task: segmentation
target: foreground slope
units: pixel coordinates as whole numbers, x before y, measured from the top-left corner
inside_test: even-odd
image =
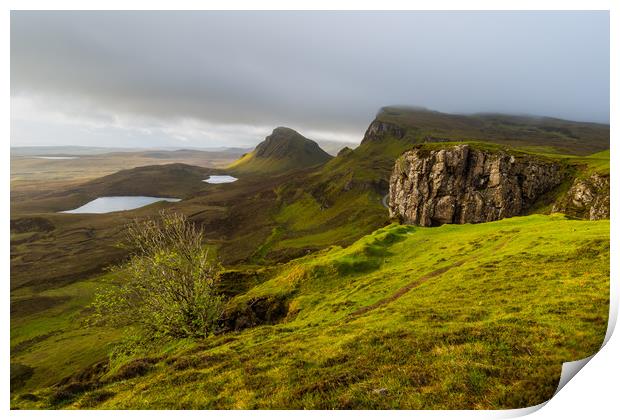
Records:
[[[227,313],[232,317],[250,314],[258,301],[285,309],[272,311],[271,324],[225,333],[204,341],[170,343],[159,350],[155,349],[114,361],[110,368],[98,368],[68,377],[62,384],[31,394],[13,396],[12,407],[133,408],[416,408],[420,409],[515,408],[537,404],[550,398],[557,387],[562,362],[588,357],[599,348],[605,335],[609,301],[609,221],[576,221],[557,215],[534,215],[475,225],[445,225],[434,229],[395,225],[382,228],[347,248],[334,247],[293,261],[278,268],[267,280],[230,301]],[[257,324],[269,309],[253,315]]]

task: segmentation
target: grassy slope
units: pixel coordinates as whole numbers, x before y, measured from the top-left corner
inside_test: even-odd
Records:
[[[386,227],[344,249],[336,247],[288,263],[272,278],[235,299],[229,304],[242,306],[254,296],[289,295],[287,318],[281,323],[223,335],[204,342],[188,343],[156,356],[163,358],[138,378],[112,382],[63,402],[70,407],[129,408],[505,408],[532,405],[550,398],[557,384],[562,362],[582,358],[599,349],[607,326],[609,275],[609,221],[587,222],[566,220],[560,215],[535,215],[476,225],[446,225],[439,228],[418,228],[394,225]],[[41,392],[42,399],[34,403],[14,398],[13,406],[45,406],[53,390]]]
[[[295,169],[286,159],[264,158],[258,158],[254,156],[254,152],[249,152],[237,160],[232,163],[226,168],[235,174],[254,173],[266,173],[283,172],[289,170]]]
[[[39,292],[29,289],[22,289],[12,295],[11,312],[11,377],[13,382],[14,365],[26,366],[33,369],[32,375],[23,378],[19,387],[20,391],[24,392],[51,385],[72,374],[106,357],[114,342],[121,336],[121,332],[108,328],[86,328],[83,324],[85,309],[90,302],[96,289],[104,286],[110,280],[106,275],[55,289]]]
[[[300,180],[293,180],[278,190],[278,201],[277,206],[272,213],[272,217],[280,233],[276,240],[264,244],[263,255],[277,259],[283,255],[300,255],[305,250],[316,250],[332,244],[347,245],[387,223],[388,213],[381,203],[382,197],[387,193],[389,177],[396,158],[414,144],[388,137],[380,141],[364,143],[344,156],[335,157],[317,170]]]

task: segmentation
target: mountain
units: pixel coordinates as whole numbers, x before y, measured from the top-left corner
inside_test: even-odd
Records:
[[[331,156],[327,153],[315,142],[306,138],[294,130],[286,127],[278,127],[262,142],[251,152],[244,155],[228,168],[237,172],[259,172],[264,173],[283,172],[291,170],[307,168],[323,164],[330,160]]]
[[[569,188],[573,178],[589,177],[591,172],[608,173],[609,125],[578,122],[541,117],[488,114],[460,115],[442,113],[421,108],[399,107],[383,107],[370,124],[359,146],[353,149],[348,148],[326,163],[303,177],[294,177],[279,189],[280,210],[275,217],[278,224],[277,236],[271,237],[261,248],[262,255],[275,259],[297,255],[332,244],[346,245],[384,224],[387,218],[385,199],[389,190],[389,182],[396,160],[404,153],[419,145],[443,147],[467,142],[478,147],[509,151],[513,154],[527,154],[568,164],[574,173],[557,188],[545,195],[545,203],[536,203],[543,207],[555,201],[559,210],[569,205],[555,200]],[[589,205],[584,205],[570,214],[577,215],[588,209]],[[537,207],[530,212],[551,212],[551,207],[543,209]],[[577,184],[573,191],[582,191]]]
[[[595,123],[571,121],[548,117],[493,114],[475,114],[463,115],[442,113],[421,108],[399,107],[382,107],[369,127],[362,142],[375,141],[388,135],[403,141],[418,143],[426,143],[479,140],[516,147],[527,147],[542,151],[579,155],[587,155],[609,149],[609,140],[610,130],[609,125]]]

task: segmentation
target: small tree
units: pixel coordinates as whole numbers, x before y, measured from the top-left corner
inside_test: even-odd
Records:
[[[114,270],[121,281],[120,285],[97,293],[92,305],[94,321],[119,326],[136,325],[144,336],[199,337],[209,336],[223,309],[224,299],[216,292],[217,266],[209,257],[208,250],[203,247],[203,233],[182,214],[162,211],[159,218],[133,222],[127,229],[127,240],[123,245],[130,250],[129,260]]]

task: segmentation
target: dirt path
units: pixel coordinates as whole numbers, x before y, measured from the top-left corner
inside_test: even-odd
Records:
[[[371,305],[358,309],[348,316],[353,317],[358,316],[388,304],[396,300],[412,289],[420,285],[430,279],[438,276],[453,268],[457,267],[465,263],[467,259],[456,262],[449,266],[443,267],[422,276],[401,288],[389,297],[382,299]]]
[[[350,314],[349,318],[358,316],[388,304],[398,299],[406,293],[425,282],[433,278],[443,274],[453,268],[459,267],[468,261],[475,259],[478,255],[474,255],[459,261],[458,261],[450,265],[433,271],[422,276],[402,287],[392,295],[386,298],[380,300],[371,305],[360,308]],[[498,244],[491,248],[491,252],[496,252],[503,248],[515,236],[511,236],[502,241]]]

